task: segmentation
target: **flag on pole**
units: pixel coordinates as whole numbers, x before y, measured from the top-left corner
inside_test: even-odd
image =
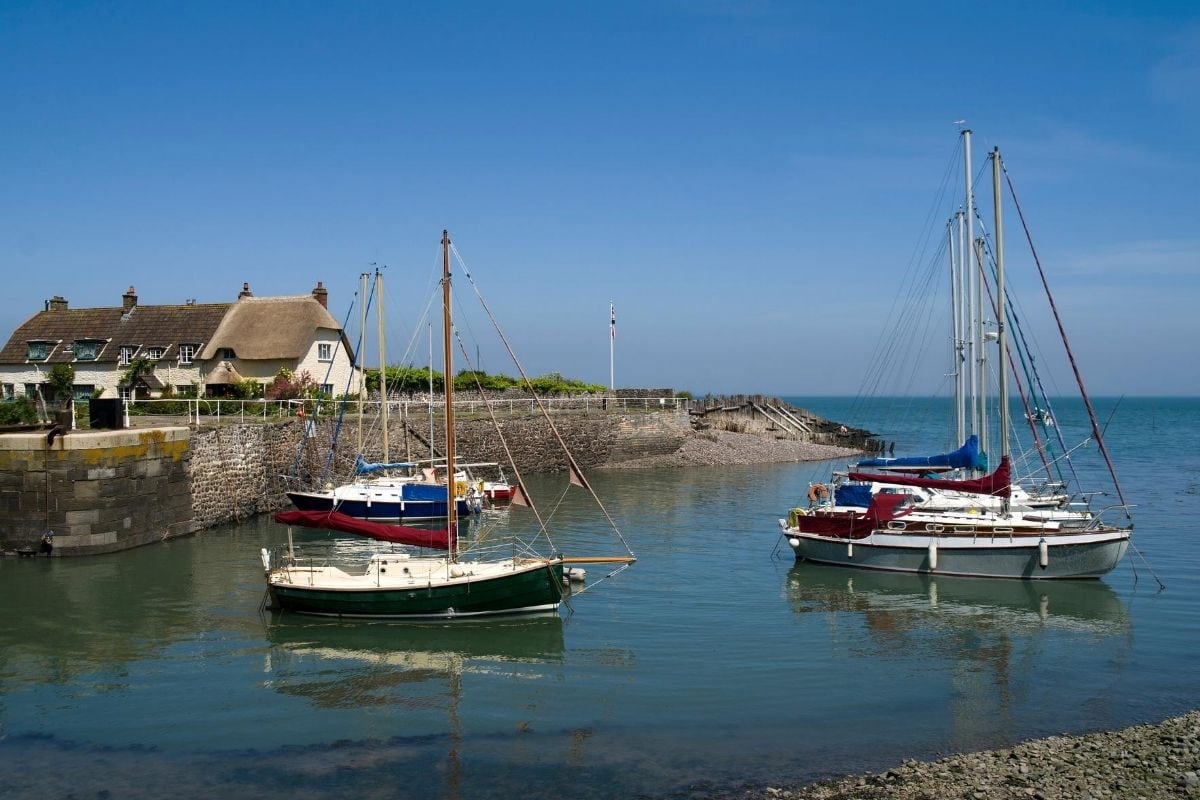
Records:
[[[610,329],[611,339],[615,341],[616,333],[615,306],[610,302]]]

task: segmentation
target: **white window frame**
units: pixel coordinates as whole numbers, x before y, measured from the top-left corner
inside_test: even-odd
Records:
[[[317,348],[317,355],[318,361],[327,362],[333,360],[333,347],[332,343],[318,343]]]
[[[129,366],[134,359],[139,348],[138,346],[126,345],[122,345],[119,350],[118,363],[119,366]]]
[[[159,347],[151,347],[147,349],[146,358],[150,360],[158,360],[162,358],[165,352],[165,348]]]
[[[179,365],[189,365],[193,363],[196,353],[196,346],[192,344],[180,344],[178,349],[179,351]]]

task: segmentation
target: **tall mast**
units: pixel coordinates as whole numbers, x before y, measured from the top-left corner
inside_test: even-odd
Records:
[[[1009,434],[1010,412],[1008,400],[1008,387],[1006,341],[1006,306],[1003,237],[1001,177],[1001,157],[999,149],[995,146],[992,156],[992,164],[995,240],[997,311],[997,333],[998,349],[997,354],[998,388],[1000,407],[1000,420],[1001,458],[1009,456]]]
[[[985,240],[982,235],[975,243],[975,258],[977,269],[975,288],[976,288],[977,336],[978,382],[979,428],[981,449],[986,455],[990,448],[990,433],[988,419],[987,341],[985,296],[986,280],[984,269],[985,257]]]
[[[975,286],[978,276],[975,266],[974,249],[974,230],[973,221],[974,215],[971,152],[971,129],[964,129],[961,134],[963,138],[965,185],[967,261],[964,271],[967,281],[965,288],[968,307],[975,294],[970,290]],[[978,342],[976,337],[977,327],[971,326],[969,369],[971,392],[971,412],[970,431],[975,434],[979,433],[980,424],[977,374],[978,366],[977,362]],[[975,313],[968,313],[967,320],[975,319]]]
[[[389,463],[388,396],[386,368],[384,325],[383,314],[382,273],[376,268],[375,279],[377,318],[377,329],[381,382],[381,402],[382,454],[383,463]]]
[[[947,222],[947,242],[950,264],[951,314],[952,376],[954,380],[955,415],[956,423],[957,441],[961,443],[964,439],[965,429],[963,412],[963,399],[961,379],[961,349],[958,308],[959,300],[959,290],[957,264],[957,254],[955,248],[955,219],[953,218]]]
[[[962,444],[966,439],[966,378],[964,353],[965,345],[964,321],[965,317],[963,284],[965,255],[964,240],[964,214],[961,209],[956,212],[957,234],[957,254],[953,278],[954,289],[953,308],[955,344],[956,405],[957,443]]]
[[[455,458],[452,355],[451,341],[452,337],[451,318],[451,283],[449,253],[450,241],[447,230],[444,229],[442,242],[443,254],[443,347],[446,439],[447,485],[447,521],[450,540],[455,544],[451,552],[451,560],[457,560],[456,529]]]
[[[365,368],[364,360],[366,340],[366,333],[368,273],[360,273],[360,322],[356,361],[359,366],[357,380],[358,406],[357,452],[360,456],[363,452],[363,428],[365,384]]]

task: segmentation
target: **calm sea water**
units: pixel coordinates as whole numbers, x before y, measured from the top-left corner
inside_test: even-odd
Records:
[[[573,613],[518,621],[429,625],[329,622],[263,612],[259,548],[282,543],[286,531],[265,518],[130,552],[90,559],[0,560],[0,793],[7,797],[597,797],[719,793],[750,784],[806,781],[837,773],[878,769],[902,759],[997,746],[1036,736],[1123,726],[1200,708],[1200,546],[1194,528],[1200,513],[1200,400],[1128,399],[1097,402],[1127,496],[1137,507],[1136,555],[1100,582],[1044,584],[880,575],[794,563],[775,525],[812,479],[825,479],[830,463],[598,473],[591,477],[641,560],[632,568],[572,601]],[[945,443],[937,404],[905,401],[904,417],[873,420],[844,398],[796,399],[798,404],[895,439],[898,453]],[[568,552],[609,552],[600,529],[570,494],[555,517],[569,530],[558,541]],[[1059,423],[1078,440],[1082,422],[1077,405],[1059,404]],[[359,546],[306,533],[309,545],[343,550]],[[552,492],[557,501],[559,479],[538,479],[530,487]]]

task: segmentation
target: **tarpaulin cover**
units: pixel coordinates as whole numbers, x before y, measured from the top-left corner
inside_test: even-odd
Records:
[[[889,521],[905,515],[909,511],[899,509],[909,498],[904,494],[879,493],[875,495],[865,513],[850,511],[840,511],[824,513],[819,511],[798,516],[797,522],[800,532],[841,539],[861,539],[867,537],[876,529],[885,526]]]
[[[354,534],[378,540],[449,551],[451,544],[450,529],[426,529],[368,521],[353,517],[334,511],[295,511],[276,512],[273,519],[281,524],[330,530]]]
[[[981,478],[960,480],[923,478],[912,476],[892,474],[877,474],[852,472],[848,475],[851,480],[879,482],[888,484],[954,491],[1003,497],[1009,497],[1011,492],[1011,477],[1008,456],[1001,458],[1000,466],[992,473]]]
[[[978,437],[972,434],[958,450],[934,456],[923,456],[892,458],[877,458],[864,460],[857,463],[860,468],[866,467],[902,470],[930,470],[969,469],[982,470],[987,468],[986,458],[979,450]]]
[[[845,484],[835,487],[835,506],[856,506],[866,508],[871,504],[871,495],[870,486],[861,484]]]
[[[444,485],[421,483],[406,483],[402,485],[402,495],[403,500],[438,501],[445,502],[447,498],[447,489]]]

